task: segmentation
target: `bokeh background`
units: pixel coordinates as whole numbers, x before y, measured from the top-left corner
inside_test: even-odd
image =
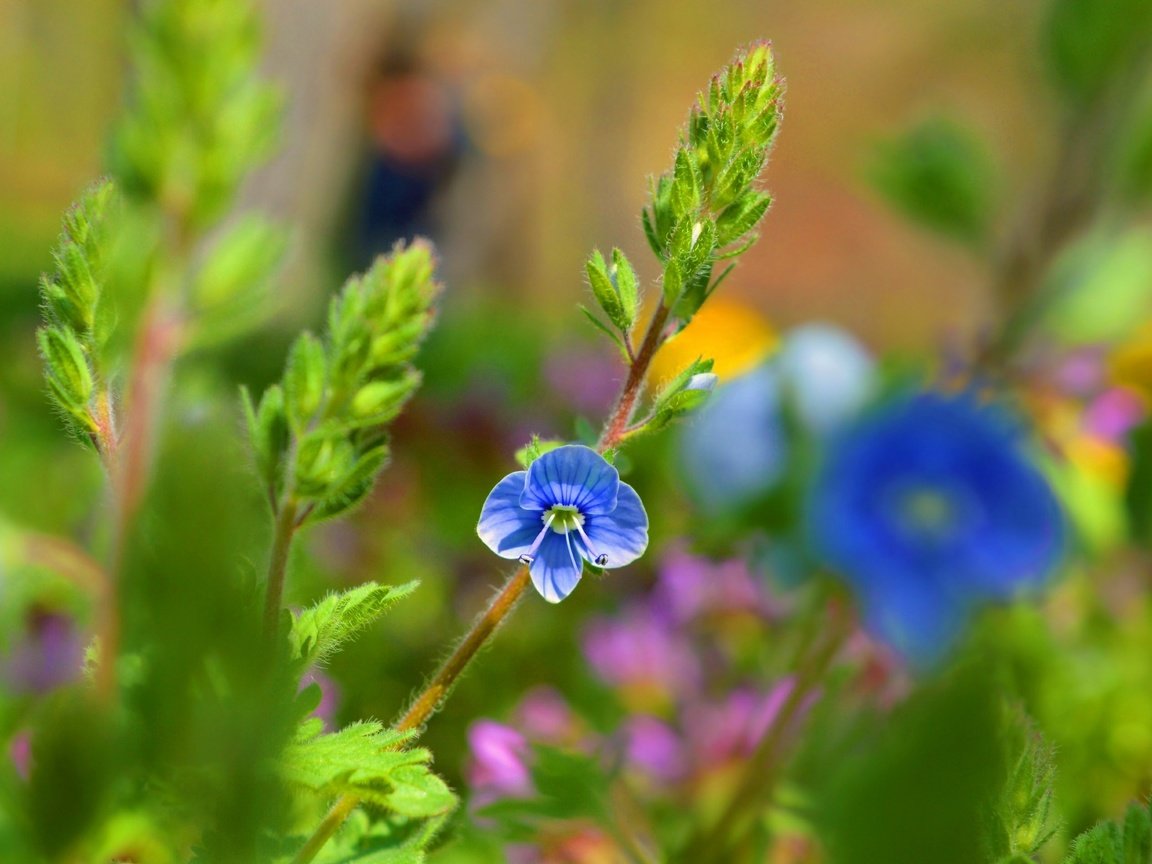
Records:
[[[742,43],[771,38],[788,89],[785,122],[765,180],[776,198],[759,242],[673,354],[715,354],[722,378],[743,371],[766,354],[781,329],[814,319],[839,323],[879,354],[934,356],[975,337],[996,312],[988,261],[894,216],[868,183],[878,147],[903,127],[938,116],[961,116],[988,145],[1006,225],[1035,191],[1053,155],[1058,108],[1046,89],[1036,48],[1042,5],[1038,0],[715,0],[445,0],[438,2],[267,0],[267,73],[282,89],[286,112],[280,153],[247,184],[241,206],[266,212],[291,227],[292,242],[265,326],[210,356],[192,356],[181,373],[204,393],[232,395],[240,383],[260,390],[279,373],[288,341],[301,326],[312,326],[344,277],[403,235],[426,233],[438,246],[446,289],[439,328],[421,355],[427,384],[395,430],[394,460],[370,502],[351,519],[311,531],[297,553],[287,599],[300,604],[330,588],[367,580],[424,580],[416,600],[337,659],[331,670],[338,718],[391,717],[502,576],[502,570],[473,534],[481,501],[531,433],[568,438],[603,416],[623,374],[610,349],[582,320],[583,263],[591,247],[622,246],[651,285],[656,278],[638,221],[648,176],[665,170],[693,95]],[[85,537],[102,492],[96,461],[62,435],[43,395],[35,341],[38,274],[47,269],[62,210],[100,173],[106,136],[122,104],[130,3],[112,0],[0,0],[0,515],[30,528]],[[581,654],[579,622],[653,583],[653,569],[688,519],[665,442],[637,462],[629,482],[658,491],[663,519],[654,525],[652,561],[573,596],[560,617],[530,601],[426,735],[440,771],[458,787],[463,784],[467,723],[481,713],[500,717],[532,686],[564,680],[566,696],[591,718],[612,716]],[[1110,721],[1054,731],[1072,767],[1067,785],[1085,784],[1072,806],[1074,828],[1113,812],[1139,788],[1149,769],[1130,761],[1152,751],[1152,731],[1139,725],[1150,709],[1143,696],[1113,741],[1090,738]],[[1126,645],[1147,643],[1146,621]]]

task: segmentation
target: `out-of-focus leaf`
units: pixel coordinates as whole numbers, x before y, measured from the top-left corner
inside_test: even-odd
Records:
[[[982,247],[989,236],[995,208],[995,170],[986,148],[969,130],[950,120],[933,119],[922,122],[899,137],[878,147],[869,172],[872,185],[892,206],[914,222],[969,247]]]
[[[1135,228],[1118,235],[1093,234],[1068,249],[1055,263],[1046,291],[1051,298],[1042,323],[1051,333],[1069,345],[1079,345],[1121,340],[1131,335],[1152,313],[1152,230]]]

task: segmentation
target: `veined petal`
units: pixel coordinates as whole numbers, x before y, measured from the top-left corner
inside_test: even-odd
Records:
[[[617,507],[617,494],[620,484],[618,471],[593,449],[580,445],[566,445],[544,454],[531,464],[519,506],[525,509],[544,510],[557,504],[576,507],[584,516],[607,514]]]
[[[616,509],[605,515],[588,515],[583,528],[592,546],[588,551],[587,559],[594,562],[597,555],[607,556],[607,561],[603,566],[609,568],[621,567],[632,562],[642,555],[648,544],[648,518],[638,495],[630,485],[620,482]]]
[[[526,510],[520,506],[520,498],[525,488],[526,471],[518,471],[508,475],[497,484],[484,503],[477,527],[477,534],[492,551],[503,558],[514,559],[526,553],[544,526],[539,510]]]
[[[574,589],[582,574],[583,560],[577,552],[572,533],[561,535],[550,531],[540,546],[535,557],[530,566],[530,574],[534,585],[539,593],[550,603],[557,603],[564,599]]]

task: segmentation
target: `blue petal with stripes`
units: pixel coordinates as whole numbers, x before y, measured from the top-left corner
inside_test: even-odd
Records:
[[[547,601],[556,603],[568,596],[579,581],[585,560],[602,568],[617,568],[633,562],[645,551],[648,541],[648,517],[634,488],[620,481],[618,471],[593,449],[578,445],[565,445],[540,456],[527,471],[512,472],[498,483],[485,501],[477,527],[478,536],[497,555],[527,563],[534,586]]]

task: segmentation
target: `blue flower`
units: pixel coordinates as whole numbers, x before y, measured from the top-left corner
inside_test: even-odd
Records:
[[[679,444],[687,490],[704,511],[714,516],[737,512],[765,496],[782,482],[798,435],[825,438],[858,413],[872,393],[875,378],[874,363],[863,347],[848,333],[831,325],[813,324],[795,328],[786,335],[778,354],[748,373],[720,385],[682,431]]]
[[[617,470],[595,451],[582,445],[566,445],[546,453],[534,461],[528,470],[511,473],[499,482],[485,501],[476,532],[491,550],[502,557],[528,562],[533,583],[545,600],[555,603],[565,598],[579,581],[585,560],[601,568],[617,568],[632,562],[644,552],[648,542],[648,518],[638,495],[630,485],[621,482]]]
[[[932,663],[959,637],[973,608],[983,602],[1010,599],[1022,591],[1040,586],[1059,562],[1064,548],[1062,512],[1048,483],[1027,456],[1019,423],[1004,407],[979,401],[974,395],[925,392],[902,396],[861,419],[834,442],[814,487],[809,512],[811,532],[819,553],[848,581],[858,595],[869,626],[914,662]]]

